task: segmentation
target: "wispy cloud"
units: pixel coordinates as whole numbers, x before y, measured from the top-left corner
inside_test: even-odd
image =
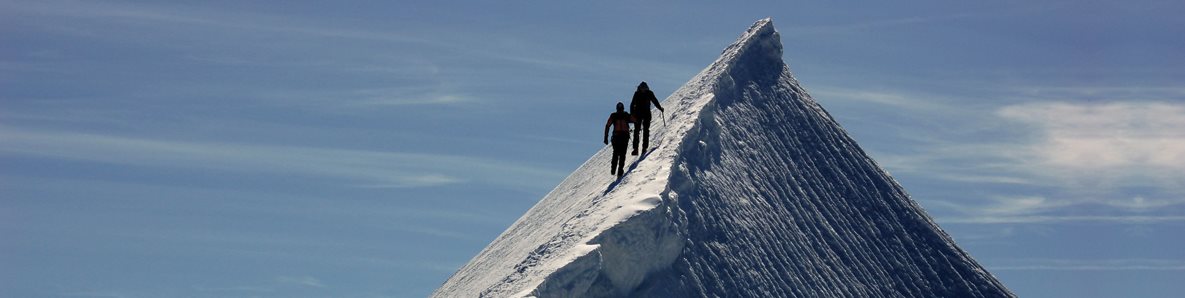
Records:
[[[1138,168],[1140,171],[1125,171],[1128,175],[1157,174],[1157,169],[1185,174],[1185,105],[1159,102],[1116,102],[1100,104],[1087,104],[1064,102],[1042,102],[1007,106],[998,111],[998,115],[1005,119],[1024,123],[1038,130],[1041,140],[1022,150],[1023,159],[1049,169],[1077,172],[1081,175],[1100,174],[1107,169]]]
[[[1087,215],[1082,216],[1076,215],[999,215],[997,216],[971,216],[949,217],[940,217],[936,219],[938,222],[956,224],[1015,224],[1038,223],[1063,223],[1086,222],[1100,222],[1134,224],[1149,224],[1154,223],[1177,222],[1185,221],[1185,216],[1158,216],[1136,215],[1101,215],[1097,216]]]
[[[1070,88],[1034,87],[1007,91],[1005,96],[1036,96],[1044,100],[1007,100],[997,107],[985,106],[982,100],[950,98],[943,100],[932,95],[885,90],[856,90],[830,87],[811,91],[822,100],[836,100],[841,107],[875,114],[880,107],[900,111],[921,119],[904,121],[884,114],[885,119],[848,119],[859,124],[875,126],[894,133],[897,145],[888,150],[872,150],[878,161],[892,172],[952,184],[974,185],[984,190],[955,198],[932,197],[920,198],[937,211],[941,221],[952,223],[1037,223],[1094,221],[1136,223],[1179,221],[1185,219],[1174,211],[1185,205],[1185,129],[1185,106],[1172,99],[1185,95],[1177,88],[1104,87]],[[977,102],[972,106],[994,110],[988,113],[970,111],[967,102]],[[1119,100],[1114,98],[1152,98],[1156,101]],[[993,136],[986,138],[970,138],[966,136]],[[1079,100],[1051,100],[1055,98]]]
[[[311,288],[327,288],[328,286],[321,280],[315,277],[309,276],[295,276],[283,275],[276,277],[270,281],[264,281],[257,285],[219,286],[196,285],[191,288],[199,293],[210,295],[217,295],[221,296],[230,295],[238,296],[243,295],[257,295],[261,294],[274,295],[284,292],[291,291],[305,291]],[[287,287],[287,291],[281,290]]]
[[[445,63],[466,62],[465,69],[481,68],[475,64],[513,64],[520,68],[537,69],[561,69],[614,77],[626,72],[655,80],[662,79],[680,82],[696,72],[699,67],[632,57],[613,56],[531,36],[513,36],[489,34],[481,30],[459,30],[441,24],[413,23],[401,20],[385,28],[362,27],[342,25],[349,22],[320,22],[295,16],[254,11],[218,9],[209,6],[178,3],[135,3],[51,0],[47,1],[18,1],[11,5],[9,13],[17,15],[56,18],[63,21],[39,22],[35,26],[52,28],[64,32],[102,39],[111,39],[141,43],[146,35],[157,35],[171,39],[183,36],[187,42],[198,41],[204,48],[213,44],[243,44],[252,47],[282,47],[289,51],[293,44],[301,44],[300,50],[325,49],[324,45],[340,42],[360,42],[350,48],[350,53],[336,53],[311,61],[341,60],[345,57],[367,57],[369,63],[342,63],[341,68],[372,71],[394,68],[380,65],[410,65],[429,60]],[[261,56],[247,58],[209,53],[191,54],[185,58],[224,64],[256,64],[277,59]],[[258,43],[259,36],[286,41],[273,45]],[[168,46],[158,38],[142,45],[146,47]],[[308,60],[278,59],[284,63],[312,63]],[[208,34],[176,34],[187,30],[197,30]],[[534,71],[518,74],[551,78]],[[153,26],[117,26],[149,22]],[[75,20],[86,20],[88,25],[76,25]],[[497,75],[510,68],[499,68]]]
[[[1131,223],[1185,222],[1185,215],[1174,212],[1172,207],[1185,206],[1185,198],[1157,199],[1148,199],[1141,197],[1127,198],[1117,195],[1096,199],[1071,196],[1055,198],[1035,195],[1029,196],[996,196],[989,196],[987,200],[964,200],[960,201],[942,200],[927,200],[927,204],[938,210],[952,211],[959,216],[941,217],[937,220],[946,223],[997,224],[1036,223],[1102,222]]]
[[[1020,124],[1033,131],[1028,140],[1017,143],[1010,148],[993,153],[1001,160],[1009,162],[1005,169],[1012,173],[1059,188],[1059,199],[1066,205],[1078,203],[1099,204],[1123,210],[1142,212],[1157,207],[1185,205],[1185,129],[1185,105],[1163,102],[1117,102],[1095,103],[1067,102],[1036,102],[1003,107],[996,114],[1002,119]]]
[[[437,86],[441,84],[371,88],[359,88],[340,90],[285,90],[271,89],[248,95],[251,97],[271,105],[284,107],[322,111],[330,110],[335,111],[372,111],[377,108],[405,108],[419,106],[434,106],[461,109],[482,106],[482,100],[475,96],[471,96],[460,91],[458,87],[446,86]]]
[[[120,298],[131,297],[133,296],[122,293],[114,291],[77,291],[73,292],[68,292],[59,294],[62,296],[69,297],[82,297],[105,298]]]
[[[276,278],[277,282],[281,284],[289,284],[302,286],[306,287],[323,288],[327,287],[321,280],[314,277],[308,276],[280,276]]]
[[[1185,206],[1185,199],[1173,199],[1151,200],[1140,197],[1128,199],[1119,196],[1098,200],[1091,200],[1074,197],[1052,198],[1041,196],[1005,196],[995,195],[983,200],[927,200],[927,204],[938,210],[945,210],[944,214],[957,214],[957,216],[941,216],[937,220],[944,223],[979,224],[1055,223],[1088,222],[1140,223],[1177,222],[1185,221],[1185,215],[1175,213],[1168,207]],[[1166,212],[1157,212],[1163,209],[1171,210]]]
[[[513,187],[537,187],[524,181],[562,177],[562,173],[506,162],[461,156],[397,152],[382,152],[358,150],[291,146],[177,141],[83,133],[34,130],[0,127],[0,153],[38,156],[99,162],[124,165],[184,168],[253,173],[274,173],[318,176],[338,179],[350,186],[395,188],[440,186],[458,183],[481,182]]]
[[[962,19],[983,16],[993,15],[985,12],[978,12],[974,13],[967,13],[936,15],[905,17],[891,18],[851,23],[819,25],[801,25],[791,26],[778,30],[784,35],[808,35],[831,34],[838,34],[910,25],[923,24]],[[1001,15],[1001,12],[995,12],[995,16]]]
[[[18,1],[10,6],[13,11],[42,16],[63,17],[150,22],[226,28],[255,31],[266,31],[276,33],[299,34],[332,38],[364,39],[406,43],[433,44],[430,40],[414,37],[410,35],[387,32],[379,32],[335,29],[323,26],[314,26],[299,22],[295,19],[273,15],[236,11],[212,11],[202,6],[188,5],[177,5],[169,6],[158,4],[142,4],[136,5],[114,2],[80,1]]]
[[[1004,88],[1012,94],[1011,98],[1019,99],[1025,101],[1050,102],[1098,101],[1105,102],[1158,102],[1176,99],[1185,98],[1185,87],[1175,86],[1012,86]]]
[[[1109,271],[1116,270],[1120,271],[1137,270],[1168,271],[1178,271],[1185,270],[1185,260],[1169,259],[1126,259],[1092,260],[1046,259],[1018,259],[1014,260],[1007,260],[986,266],[991,270],[1039,270],[1044,271],[1048,270],[1069,271]]]
[[[870,103],[897,108],[913,110],[947,110],[952,108],[932,100],[933,97],[926,97],[914,95],[908,95],[898,92],[866,90],[845,88],[828,87],[810,89],[810,94],[815,97],[825,100],[833,100],[851,102]]]
[[[454,93],[446,93],[441,90],[430,90],[409,94],[405,88],[399,88],[395,89],[387,88],[379,88],[375,89],[366,89],[353,91],[354,95],[347,98],[353,98],[352,104],[364,106],[393,106],[416,105],[447,105],[467,103],[474,101],[473,97],[463,95]]]
[[[126,22],[152,23],[156,26],[136,26],[137,30],[160,30],[174,36],[177,27],[189,27],[215,31],[221,43],[245,34],[267,34],[270,38],[295,37],[312,40],[318,44],[343,40],[412,45],[435,52],[449,53],[447,57],[479,58],[502,61],[542,68],[557,68],[617,74],[623,71],[642,72],[648,75],[683,79],[683,75],[671,76],[672,70],[676,73],[694,73],[695,67],[626,57],[611,57],[575,48],[564,48],[562,44],[539,43],[533,38],[492,37],[479,31],[465,31],[451,30],[443,26],[419,26],[414,30],[378,30],[348,27],[324,23],[314,23],[298,17],[237,10],[215,10],[205,6],[181,4],[133,4],[112,2],[58,1],[17,1],[7,6],[9,13],[42,17],[69,18],[97,21],[103,24],[120,24]],[[44,22],[38,25],[56,28],[61,31],[97,38],[126,39],[125,34],[97,33],[102,32],[99,28],[81,29],[76,26],[56,25],[63,22]],[[220,63],[258,63],[259,56],[252,60],[221,56],[191,56],[187,58]],[[387,53],[388,57],[399,57],[399,51],[386,47],[378,47],[371,54]],[[189,36],[194,39],[204,36]],[[360,65],[349,65],[351,69]]]

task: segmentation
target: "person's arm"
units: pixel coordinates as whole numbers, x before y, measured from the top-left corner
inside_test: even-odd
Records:
[[[612,114],[607,121],[605,125],[603,137],[603,143],[607,145],[609,143],[608,139],[608,135],[613,118]]]
[[[665,111],[663,107],[662,107],[657,99],[653,93],[652,91],[649,95],[650,99],[651,102],[661,111]]]

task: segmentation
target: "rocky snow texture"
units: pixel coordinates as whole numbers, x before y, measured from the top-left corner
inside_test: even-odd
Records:
[[[782,59],[781,39],[768,18],[754,24],[712,64],[666,99],[667,124],[656,118],[651,130],[656,146],[635,161],[624,178],[617,182],[609,170],[610,146],[598,152],[433,293],[437,297],[1007,297],[1014,296],[945,234],[886,172],[882,170],[800,86]]]

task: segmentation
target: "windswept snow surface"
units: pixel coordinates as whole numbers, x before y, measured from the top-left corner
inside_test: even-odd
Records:
[[[712,64],[666,99],[668,125],[656,120],[651,130],[657,146],[632,163],[626,176],[618,182],[609,171],[610,147],[600,150],[438,289],[436,297],[589,297],[622,296],[678,297],[1007,297],[1013,295],[950,239],[885,171],[881,169],[799,85],[782,60],[781,39],[768,18],[754,24]]]

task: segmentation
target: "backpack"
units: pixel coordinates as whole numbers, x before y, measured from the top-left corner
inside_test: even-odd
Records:
[[[614,134],[621,133],[630,133],[629,123],[632,122],[628,113],[624,112],[616,112],[611,115],[613,126],[613,130]]]

